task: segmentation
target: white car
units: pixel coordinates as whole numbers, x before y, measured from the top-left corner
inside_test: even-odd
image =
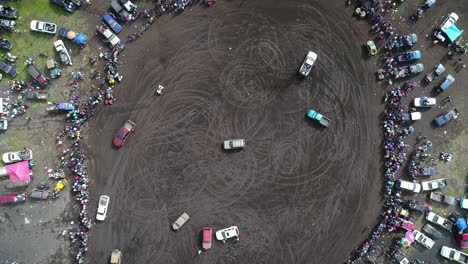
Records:
[[[225,243],[227,239],[233,238],[236,237],[238,241],[239,239],[239,230],[237,226],[233,226],[217,231],[216,234],[216,239],[222,241]]]
[[[53,23],[35,20],[32,20],[30,24],[30,29],[37,32],[40,32],[52,34],[56,34],[57,29],[57,25]]]
[[[440,27],[440,28],[442,32],[446,32],[451,26],[457,22],[459,18],[457,14],[452,12],[442,23]]]
[[[426,220],[427,220],[444,228],[450,231],[452,230],[453,224],[452,222],[432,212],[428,212],[426,215]]]
[[[101,24],[97,26],[97,30],[106,38],[109,43],[110,43],[111,47],[115,47],[117,45],[121,43],[120,39],[110,30],[106,24],[102,23]]]
[[[445,178],[443,178],[439,179],[433,180],[421,182],[422,190],[424,191],[428,191],[437,189],[441,189],[447,186],[447,183]]]
[[[468,209],[468,199],[464,198],[460,200],[460,207],[463,209]]]
[[[468,263],[468,255],[455,249],[445,246],[444,245],[441,249],[440,254],[444,257],[450,260],[451,260],[464,264]]]
[[[434,246],[435,242],[431,239],[425,235],[420,231],[416,230],[414,230],[413,233],[415,237],[415,240],[422,245],[427,248],[430,249]]]
[[[414,192],[415,193],[419,193],[421,190],[421,185],[418,183],[416,183],[404,180],[398,180],[396,185],[398,188]]]
[[[309,75],[312,68],[317,59],[317,54],[311,51],[309,51],[304,60],[299,70],[299,73],[305,77]]]
[[[72,65],[71,57],[70,56],[62,40],[58,40],[54,42],[54,46],[56,51],[59,56],[62,63],[66,65]]]
[[[106,195],[101,195],[99,200],[97,212],[96,216],[96,220],[100,221],[104,221],[106,218],[109,202],[110,197]]]
[[[224,149],[228,150],[233,149],[240,149],[245,147],[245,140],[243,139],[230,139],[232,140],[228,140],[224,141]]]
[[[3,154],[2,158],[4,163],[7,164],[13,163],[26,160],[31,160],[33,157],[32,150],[28,149],[25,149],[25,150],[14,152],[8,152]]]
[[[419,98],[415,98],[413,103],[415,107],[431,107],[436,105],[436,98],[426,97],[417,97]]]

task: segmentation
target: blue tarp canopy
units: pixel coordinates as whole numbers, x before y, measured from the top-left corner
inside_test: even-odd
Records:
[[[79,45],[81,45],[85,43],[86,41],[86,36],[82,33],[77,33],[73,41],[75,43]]]
[[[458,218],[456,222],[456,225],[459,230],[462,231],[466,229],[468,227],[467,224],[466,220],[463,218]]]
[[[58,109],[63,110],[74,110],[74,108],[73,104],[69,103],[58,103]]]
[[[459,30],[455,24],[452,24],[446,31],[445,33],[448,37],[450,41],[451,42],[455,41],[463,32],[464,31]]]

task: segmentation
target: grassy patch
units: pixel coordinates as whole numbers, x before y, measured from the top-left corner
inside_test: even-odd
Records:
[[[18,72],[16,79],[25,79],[29,78],[24,62],[29,57],[35,61],[38,68],[48,75],[46,70],[45,61],[49,58],[59,59],[54,50],[53,42],[58,39],[58,35],[54,35],[36,32],[30,30],[30,24],[31,20],[40,20],[55,23],[59,28],[62,27],[78,32],[83,32],[86,28],[86,22],[85,18],[65,11],[56,5],[52,4],[47,0],[25,0],[17,2],[9,2],[7,5],[17,8],[19,11],[19,16],[16,27],[17,32],[2,32],[2,36],[13,42],[13,49],[9,52],[18,57],[16,64]],[[81,51],[77,45],[68,40],[64,40],[65,46],[75,54],[82,52],[87,52],[87,49]],[[2,54],[7,53],[3,49]],[[11,77],[4,76],[8,79]]]

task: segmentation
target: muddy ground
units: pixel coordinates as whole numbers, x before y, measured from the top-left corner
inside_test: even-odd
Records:
[[[366,65],[361,45],[365,35],[364,26],[355,26],[341,2],[323,4],[319,1],[280,2],[265,0],[261,1],[220,1],[211,8],[195,7],[178,16],[165,16],[154,27],[124,52],[122,72],[126,78],[116,91],[117,102],[112,107],[105,107],[91,123],[91,130],[100,132],[90,136],[90,152],[94,162],[89,174],[94,177],[93,206],[101,194],[111,195],[108,219],[92,229],[89,256],[90,263],[104,263],[114,247],[123,250],[125,262],[149,263],[157,259],[161,263],[312,263],[338,263],[344,260],[351,250],[367,236],[369,226],[374,224],[381,204],[380,192],[379,133],[377,114],[381,111],[379,99],[374,93],[376,84],[370,81],[373,69]],[[212,250],[193,259],[200,246],[200,230],[207,225],[216,230],[236,224],[240,228],[241,240],[237,243],[214,243]],[[112,136],[127,118],[137,123],[136,130],[122,149],[114,149],[111,144]],[[318,52],[318,62],[310,77],[303,79],[298,77],[297,70],[308,50]],[[304,116],[311,107],[332,118],[332,126],[326,130]],[[246,138],[246,148],[241,151],[223,151],[221,145],[222,141],[231,138]],[[192,217],[179,233],[170,231],[170,224],[185,210]],[[162,97],[154,96],[155,88],[160,84],[166,87]]]

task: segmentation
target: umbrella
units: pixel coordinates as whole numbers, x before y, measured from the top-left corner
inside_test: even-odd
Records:
[[[85,43],[86,41],[86,36],[82,33],[77,33],[74,39],[74,43],[79,44],[77,45],[81,45]]]
[[[75,38],[76,34],[76,33],[72,31],[68,31],[67,33],[67,37],[69,40],[73,40]]]
[[[404,247],[409,247],[411,244],[406,237],[402,237],[400,241],[400,244]]]
[[[406,231],[405,238],[411,243],[413,243],[415,241],[415,237],[412,231],[408,231],[407,233]]]

